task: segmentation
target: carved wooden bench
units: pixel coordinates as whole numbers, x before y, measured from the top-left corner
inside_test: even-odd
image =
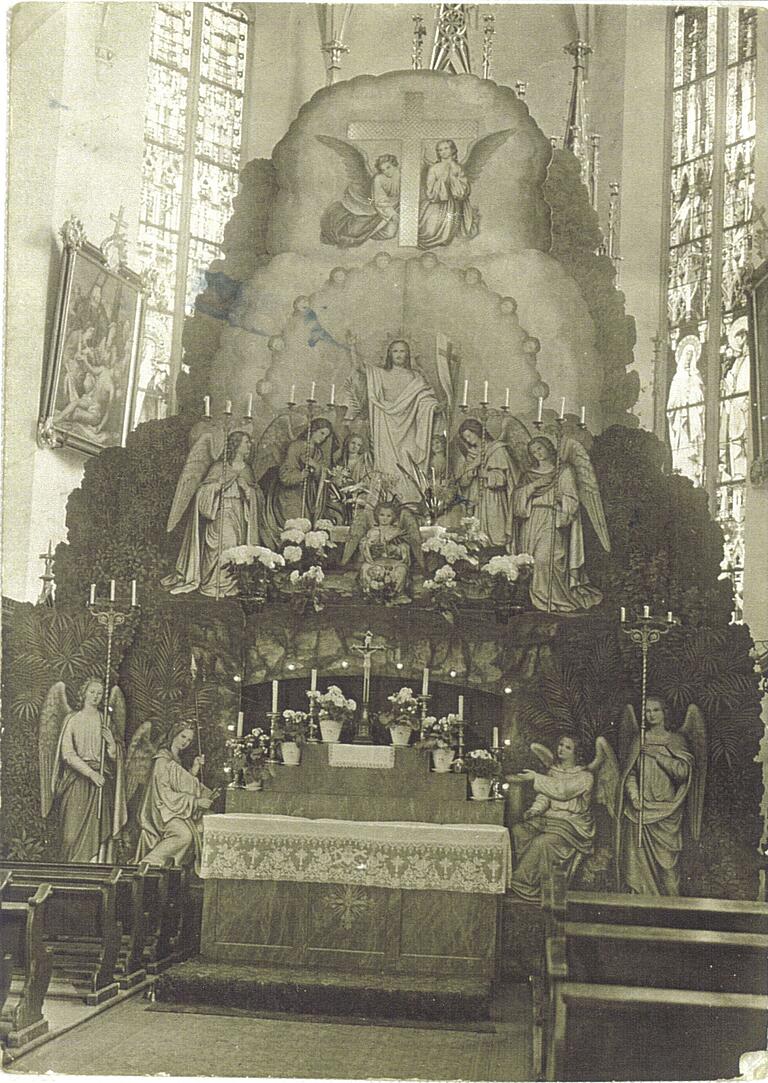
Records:
[[[46,883],[27,888],[13,885],[11,875],[4,872],[0,877],[0,957],[3,974],[0,1009],[0,1036],[7,1047],[20,1047],[48,1031],[48,1024],[43,1014],[43,1004],[50,982],[52,970],[52,951],[45,943],[45,927],[48,907],[52,897],[52,887]]]

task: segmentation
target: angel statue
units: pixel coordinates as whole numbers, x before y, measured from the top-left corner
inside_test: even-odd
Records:
[[[110,862],[115,858],[115,845],[127,821],[123,744],[126,714],[124,697],[117,685],[112,688],[109,698],[108,722],[100,710],[105,686],[100,678],[93,676],[84,681],[79,691],[77,708],[73,711],[68,701],[64,681],[56,682],[48,691],[40,714],[38,744],[42,815],[45,819],[56,806],[58,813],[61,861],[81,863]]]
[[[464,162],[459,163],[456,143],[451,139],[442,139],[435,146],[436,161],[427,165],[423,178],[418,231],[418,248],[431,249],[448,245],[457,237],[473,238],[479,233],[479,213],[470,204],[471,185],[478,179],[485,164],[507,140],[515,129],[505,129],[482,137],[473,143]]]
[[[621,765],[618,815],[618,854],[620,890],[649,895],[678,895],[680,884],[679,861],[684,842],[684,820],[688,825],[692,837],[697,840],[700,836],[707,766],[707,733],[702,711],[695,705],[689,706],[683,726],[677,731],[669,730],[669,707],[660,696],[647,696],[645,710],[645,733],[642,741],[634,710],[631,704],[625,709],[620,726],[619,760]],[[637,830],[642,805],[642,831]]]
[[[522,464],[522,475],[512,494],[510,505],[509,548],[513,553],[529,553],[535,559],[529,595],[535,608],[549,612],[570,612],[595,606],[603,600],[601,592],[590,585],[584,569],[585,560],[581,508],[586,509],[599,540],[605,550],[610,552],[610,541],[596,476],[588,453],[581,443],[572,437],[563,437],[558,450],[548,437],[538,436],[530,441],[527,448],[528,462]]]
[[[504,547],[506,543],[509,518],[509,501],[517,471],[503,433],[497,440],[490,434],[483,421],[471,416],[460,423],[457,435],[457,444],[462,458],[455,471],[456,486],[469,512],[479,519],[482,532],[487,535],[492,545]]]
[[[349,184],[342,199],[330,205],[321,217],[321,243],[345,248],[356,247],[368,240],[384,240],[396,237],[399,229],[400,169],[398,160],[392,153],[378,156],[372,169],[365,153],[346,141],[318,134],[319,141],[336,151],[344,163]]]
[[[138,792],[143,794],[138,818],[141,831],[134,861],[146,861],[153,865],[163,865],[170,859],[179,867],[192,859],[198,873],[201,855],[202,813],[210,809],[219,792],[206,787],[199,777],[206,758],[201,754],[196,755],[188,770],[182,762],[182,755],[195,740],[196,723],[183,720],[172,725],[163,739],[156,746],[152,739],[152,722],[144,722],[135,732],[128,751],[127,778],[128,801]]]
[[[185,521],[184,533],[173,574],[163,579],[163,585],[173,594],[196,592],[212,597],[232,596],[238,593],[238,582],[221,563],[221,554],[229,548],[246,544],[259,545],[263,515],[263,498],[254,476],[251,461],[253,447],[251,437],[244,431],[236,430],[229,433],[224,441],[220,432],[208,429],[193,445],[178,482],[167,525],[167,532],[172,532],[181,521]]]
[[[413,512],[396,501],[381,499],[373,509],[368,504],[357,512],[342,557],[342,564],[347,564],[359,549],[361,559],[359,575],[361,589],[365,595],[381,598],[385,592],[391,604],[408,604],[411,600],[409,592],[412,563],[423,570],[423,556],[418,522]]]
[[[531,749],[547,770],[545,774],[529,769],[511,777],[516,780],[532,781],[537,796],[520,823],[514,824],[511,830],[514,866],[510,888],[515,894],[529,901],[540,901],[542,885],[555,869],[563,870],[569,882],[584,857],[592,853],[595,828],[592,805],[595,798],[614,815],[619,778],[618,764],[612,748],[604,737],[598,736],[595,745],[595,758],[588,764],[583,763],[581,743],[568,732],[559,736],[555,757],[547,746],[533,742]]]

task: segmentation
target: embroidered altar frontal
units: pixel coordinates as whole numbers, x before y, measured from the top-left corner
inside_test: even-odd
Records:
[[[504,827],[492,825],[441,825],[405,822],[354,822],[281,816],[228,814],[204,817],[204,837],[201,878],[321,882],[411,890],[432,890],[503,895],[511,876],[511,855],[509,835]]]
[[[497,825],[317,820],[286,816],[226,814],[205,816],[201,876],[206,880],[201,945],[204,959],[226,962],[302,966],[339,970],[395,972],[404,975],[443,975],[494,978],[500,904],[512,870],[508,831]]]

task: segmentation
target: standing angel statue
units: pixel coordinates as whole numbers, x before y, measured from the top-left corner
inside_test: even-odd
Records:
[[[557,446],[546,436],[536,436],[527,445],[527,462],[519,463],[521,475],[510,500],[509,547],[512,553],[528,553],[535,559],[529,595],[535,608],[549,612],[569,612],[594,606],[602,602],[602,593],[590,584],[586,574],[581,508],[586,510],[601,544],[606,551],[610,551],[610,541],[597,479],[588,452],[579,441],[566,435]]]
[[[563,870],[569,882],[584,857],[592,853],[595,828],[592,805],[594,798],[605,806],[613,818],[615,813],[619,779],[617,759],[606,738],[598,736],[595,743],[595,757],[590,763],[584,764],[579,740],[567,732],[558,738],[556,756],[543,744],[533,743],[530,748],[546,769],[545,774],[529,769],[511,777],[518,781],[532,781],[537,796],[524,815],[523,821],[512,826],[513,870],[511,891],[528,901],[540,901],[542,884],[555,869]]]
[[[640,732],[633,707],[626,706],[620,725],[619,759],[621,771],[617,817],[618,830],[617,845],[620,890],[650,895],[678,895],[680,886],[679,860],[684,844],[684,821],[695,841],[700,837],[707,768],[707,737],[705,719],[696,705],[689,706],[682,726],[677,732],[669,729],[669,710],[665,700],[656,694],[646,698],[644,736]],[[642,831],[638,826],[642,811]]]
[[[48,691],[40,714],[38,742],[41,794],[41,812],[44,819],[57,807],[60,835],[60,853],[62,861],[83,863],[110,862],[115,859],[115,847],[127,820],[123,747],[126,713],[124,696],[118,686],[110,691],[108,712],[100,709],[104,694],[104,684],[100,678],[93,676],[84,681],[79,692],[77,707],[73,710],[68,701],[64,681],[56,682]]]
[[[221,432],[209,429],[199,437],[192,447],[178,482],[167,525],[169,534],[184,519],[185,527],[174,573],[163,580],[163,585],[173,594],[197,591],[204,595],[218,598],[238,594],[238,582],[222,565],[221,556],[228,548],[248,544],[259,545],[263,510],[263,497],[255,479],[251,463],[253,447],[251,438],[244,430],[231,431],[223,441]]]
[[[398,159],[392,154],[383,154],[377,157],[372,168],[365,152],[344,140],[318,134],[317,139],[337,153],[343,161],[349,183],[342,200],[332,203],[323,214],[321,220],[321,242],[344,248],[356,247],[368,240],[384,240],[396,237],[399,229],[400,171]]]

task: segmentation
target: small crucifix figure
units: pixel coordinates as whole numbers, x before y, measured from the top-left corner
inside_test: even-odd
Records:
[[[476,138],[478,128],[477,122],[453,117],[424,117],[424,96],[419,93],[404,93],[403,109],[399,120],[386,121],[353,120],[348,126],[347,135],[350,140],[359,142],[387,140],[400,142],[400,200],[399,245],[403,247],[416,247],[418,243],[419,203],[423,162],[423,143],[428,140],[438,140],[448,135],[453,139]]]
[[[353,645],[351,649],[363,657],[363,682],[361,718],[356,735],[356,743],[367,744],[371,743],[369,719],[371,672],[371,656],[377,652],[385,650],[384,646],[373,646],[373,633],[369,629],[365,634],[362,644]]]

